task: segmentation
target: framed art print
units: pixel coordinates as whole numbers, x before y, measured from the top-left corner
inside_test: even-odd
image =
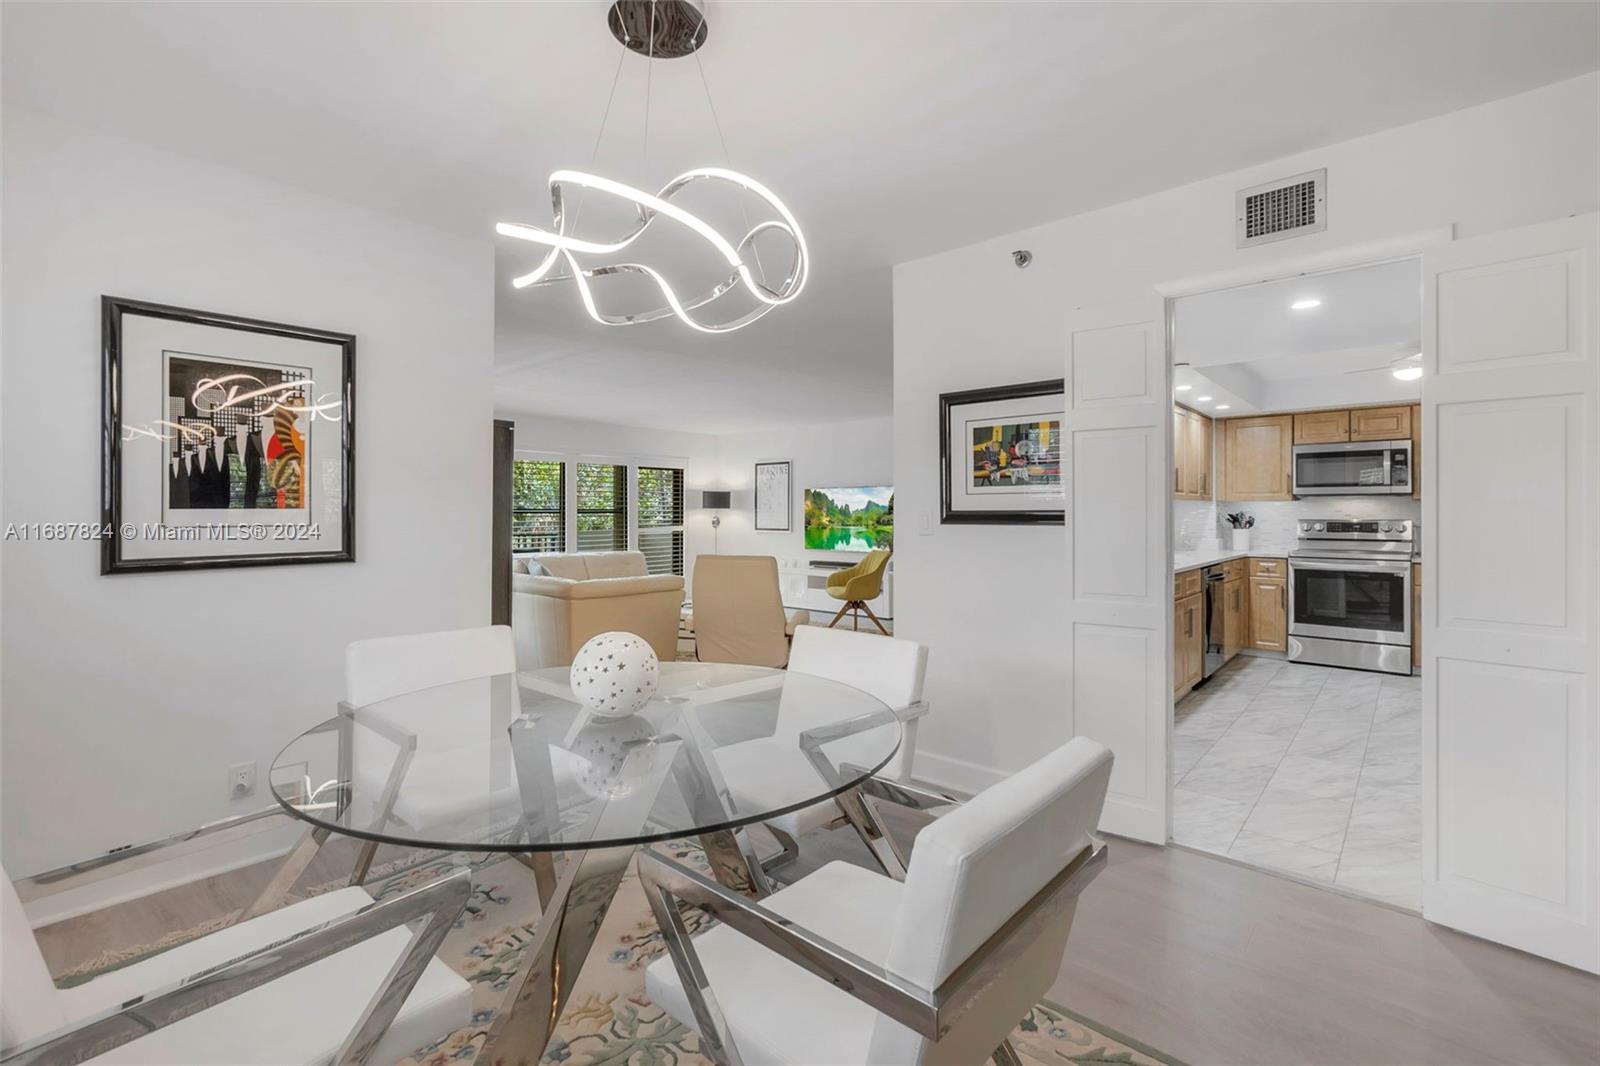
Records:
[[[790,461],[769,461],[755,463],[754,528],[758,531],[790,531],[792,527],[792,467]]]
[[[102,297],[103,380],[102,573],[354,561],[354,335],[109,297]]]
[[[942,394],[940,398],[941,446],[941,523],[1064,523],[1065,498],[1061,436],[1064,418],[1064,379],[1052,380]]]

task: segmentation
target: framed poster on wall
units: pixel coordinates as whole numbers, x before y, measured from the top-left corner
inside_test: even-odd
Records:
[[[102,573],[354,561],[354,335],[103,296]]]
[[[790,531],[792,527],[792,491],[791,462],[786,460],[755,463],[754,528],[758,531]]]
[[[1030,523],[1064,524],[1065,502],[1061,434],[1064,417],[1064,378],[943,394],[940,398],[941,523],[1025,524]]]

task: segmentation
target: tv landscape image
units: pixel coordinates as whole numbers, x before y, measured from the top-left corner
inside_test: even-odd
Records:
[[[876,548],[888,549],[893,547],[894,494],[892,486],[808,488],[804,496],[804,536],[807,549],[866,553]]]

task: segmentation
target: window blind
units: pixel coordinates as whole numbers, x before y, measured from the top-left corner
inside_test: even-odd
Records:
[[[577,466],[577,551],[627,550],[628,545],[628,504],[627,479],[628,469],[626,465],[579,462]]]
[[[565,513],[564,463],[558,460],[532,460],[520,459],[513,462],[512,551],[518,552],[558,553],[564,551]]]
[[[684,472],[681,468],[658,467],[641,467],[638,472],[638,547],[646,556],[647,571],[652,574],[684,575]]]

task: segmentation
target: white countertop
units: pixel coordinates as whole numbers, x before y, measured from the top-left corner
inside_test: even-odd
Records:
[[[1177,573],[1248,557],[1283,558],[1288,552],[1271,545],[1253,545],[1250,549],[1242,551],[1226,549],[1191,551],[1178,551],[1174,553],[1173,572]]]

